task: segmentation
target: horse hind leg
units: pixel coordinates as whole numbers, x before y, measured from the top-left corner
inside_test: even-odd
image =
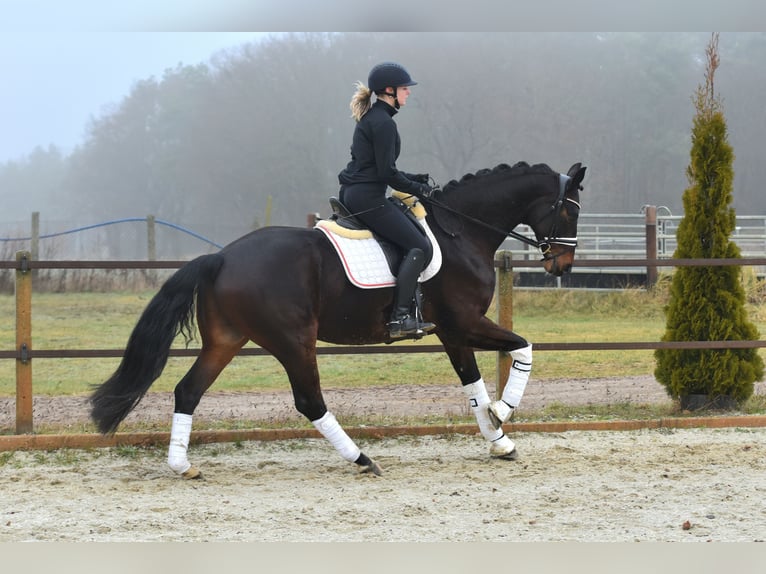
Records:
[[[191,368],[177,385],[174,392],[175,398],[175,406],[172,422],[171,433],[168,451],[168,464],[175,473],[186,479],[196,479],[202,477],[200,470],[189,462],[187,455],[192,427],[193,413],[205,392],[213,383],[222,370],[230,362],[244,342],[234,346],[210,348],[203,346],[199,356]]]
[[[320,388],[319,375],[316,359],[315,349],[301,348],[292,352],[285,352],[273,353],[287,371],[293,394],[296,409],[311,422],[316,429],[331,444],[344,460],[354,463],[360,467],[360,472],[379,476],[383,473],[380,465],[365,454],[361,450],[342,428],[333,413],[327,409]]]
[[[333,446],[344,459],[359,466],[362,473],[371,473],[377,476],[382,475],[382,469],[379,464],[365,455],[342,428],[333,414],[328,409],[322,417],[311,421],[314,426]]]

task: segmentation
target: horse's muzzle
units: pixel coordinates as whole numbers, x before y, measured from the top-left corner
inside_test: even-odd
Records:
[[[558,277],[566,273],[570,272],[574,261],[574,249],[566,249],[556,253],[551,252],[543,259],[543,265],[546,271],[551,274]]]

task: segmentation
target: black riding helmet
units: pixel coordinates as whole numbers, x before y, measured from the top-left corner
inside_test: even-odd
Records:
[[[368,86],[371,91],[377,94],[385,93],[384,90],[388,87],[393,87],[394,93],[389,95],[393,95],[395,99],[395,106],[398,110],[400,106],[396,95],[397,87],[402,86],[412,86],[418,84],[411,77],[405,68],[399,64],[392,62],[383,62],[373,67],[368,76]]]

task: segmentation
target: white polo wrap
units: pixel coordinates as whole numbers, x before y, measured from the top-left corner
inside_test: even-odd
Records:
[[[322,418],[312,421],[312,423],[315,427],[335,448],[346,461],[354,462],[359,458],[361,451],[353,441],[341,427],[332,413],[328,411]]]
[[[532,346],[531,344],[526,347],[509,352],[513,360],[507,382],[502,394],[502,400],[514,408],[518,407],[523,395],[530,376],[532,361]]]
[[[487,406],[490,402],[485,383],[482,378],[475,382],[464,386],[462,388],[476,419],[482,435],[490,442],[494,442],[502,438],[504,434],[502,429],[496,429],[492,426],[489,415],[487,410]]]
[[[179,474],[182,474],[191,468],[191,463],[188,461],[187,454],[192,424],[192,415],[178,413],[174,413],[172,423],[170,442],[168,452],[168,464],[172,470]]]

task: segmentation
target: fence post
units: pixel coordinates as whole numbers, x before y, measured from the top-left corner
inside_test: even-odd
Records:
[[[156,231],[156,219],[154,215],[147,215],[146,219],[147,225],[147,261],[157,261]],[[144,276],[151,287],[155,287],[157,284],[158,271],[154,269],[145,269],[143,272]]]
[[[31,259],[36,261],[40,259],[39,247],[40,237],[40,212],[32,212],[31,221],[31,239],[30,243]],[[39,272],[33,269],[32,276],[36,278]]]
[[[39,260],[39,250],[40,228],[40,212],[33,212],[31,218],[31,243],[30,247],[31,251],[31,258],[34,260]]]
[[[509,330],[513,330],[513,281],[512,252],[508,250],[500,250],[495,253],[496,281],[496,302],[498,317],[498,325]],[[502,395],[511,367],[512,359],[508,352],[497,352],[497,367],[496,398]]]
[[[147,220],[147,257],[148,261],[156,261],[157,256],[156,245],[156,219],[154,215],[147,215],[146,222]]]
[[[31,348],[31,313],[32,275],[28,263],[32,259],[29,251],[21,251],[16,254],[17,266],[15,276],[16,308],[16,348],[19,355],[16,360],[16,434],[33,433],[33,428],[32,362],[28,355]]]
[[[265,212],[265,221],[264,226],[267,227],[271,225],[271,217],[272,211],[273,199],[272,195],[267,195],[267,202]]]
[[[657,207],[653,205],[647,205],[645,208],[646,242],[646,256],[647,260],[656,260],[658,255],[657,250]],[[658,276],[658,270],[656,266],[647,266],[647,288],[651,288],[656,284]]]

